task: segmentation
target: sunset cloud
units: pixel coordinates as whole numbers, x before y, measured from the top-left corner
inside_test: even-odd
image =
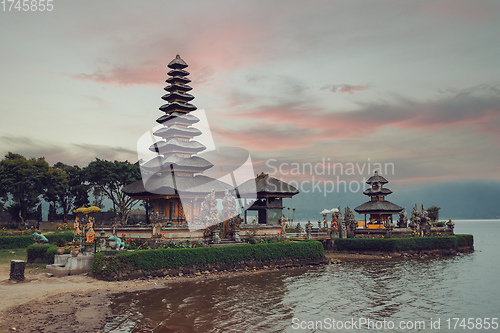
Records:
[[[195,105],[205,111],[218,145],[236,145],[250,150],[260,168],[269,157],[284,161],[320,161],[323,155],[342,162],[364,161],[368,158],[398,162],[400,170],[394,181],[440,181],[467,177],[494,178],[500,158],[500,88],[498,84],[499,4],[493,1],[472,3],[460,0],[433,2],[314,1],[314,5],[303,2],[215,1],[198,3],[151,0],[138,4],[126,0],[119,3],[90,0],[84,3],[62,2],[51,15],[6,15],[0,23],[2,30],[10,32],[2,39],[3,51],[0,55],[2,103],[0,152],[14,151],[31,156],[46,156],[50,161],[83,164],[96,157],[134,160],[137,138],[152,126],[160,115],[168,62],[178,54],[188,63]]]
[[[363,86],[355,85],[343,84],[341,85],[332,85],[324,87],[323,89],[327,89],[334,93],[338,92],[341,93],[353,94],[356,92],[367,90],[371,87],[367,86]]]

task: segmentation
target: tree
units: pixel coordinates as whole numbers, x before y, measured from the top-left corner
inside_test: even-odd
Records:
[[[439,211],[441,208],[436,206],[432,206],[427,209],[428,215],[428,216],[432,222],[434,222],[438,221],[439,217]]]
[[[32,158],[28,159],[21,155],[9,152],[0,163],[0,194],[6,202],[6,207],[10,212],[13,217],[17,217],[19,222],[23,224],[30,214],[35,214],[42,196],[48,186],[58,177],[50,169],[50,167],[43,157],[39,158]]]
[[[141,178],[139,166],[136,164],[132,164],[127,161],[123,162],[117,161],[112,162],[96,158],[96,160],[91,162],[88,166],[84,168],[85,172],[85,178],[93,188],[97,189],[112,201],[114,210],[118,213],[119,218],[123,224],[126,224],[131,210],[136,201],[123,193],[121,189],[125,186]]]
[[[74,207],[79,207],[88,203],[88,197],[89,185],[85,184],[84,172],[80,167],[67,165],[61,162],[58,162],[52,167],[53,173],[59,177],[60,181],[55,181],[52,185],[48,187],[44,196],[47,201],[53,202],[56,208],[62,210],[63,215],[63,219],[66,223],[68,214]]]

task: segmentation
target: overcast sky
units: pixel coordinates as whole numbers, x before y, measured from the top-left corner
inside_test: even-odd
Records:
[[[0,12],[0,111],[0,154],[11,151],[34,157],[45,156],[48,161],[85,165],[96,158],[137,161],[136,144],[141,134],[157,124],[168,64],[178,53],[189,65],[194,105],[205,110],[217,145],[239,146],[250,150],[257,171],[270,171],[266,164],[286,163],[282,171],[296,163],[321,163],[325,158],[338,163],[393,163],[395,169],[390,181],[410,184],[475,179],[500,179],[500,1],[208,1],[95,1],[53,0],[53,12]],[[298,180],[309,175],[294,175]]]

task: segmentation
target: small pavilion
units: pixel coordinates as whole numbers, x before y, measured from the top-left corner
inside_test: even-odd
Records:
[[[255,179],[251,179],[237,187],[241,198],[245,199],[245,193],[250,192],[251,187],[255,186],[257,195],[257,199],[245,212],[244,219],[244,223],[247,223],[247,211],[258,211],[258,224],[279,225],[282,214],[283,206],[283,198],[291,198],[300,192],[296,188],[291,185],[276,178],[269,176],[269,174],[261,173]]]
[[[393,222],[392,215],[397,214],[403,210],[403,208],[385,199],[387,196],[393,192],[389,189],[383,186],[389,182],[384,177],[378,174],[376,170],[374,174],[365,182],[371,186],[362,193],[370,197],[371,200],[359,206],[354,209],[357,213],[365,215],[365,227],[367,227],[367,215],[369,215],[369,224],[383,224],[388,221]]]

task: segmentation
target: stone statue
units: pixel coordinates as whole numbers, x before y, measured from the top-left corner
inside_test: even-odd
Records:
[[[95,232],[93,228],[93,223],[94,225],[93,218],[91,217],[89,217],[88,230],[86,234],[86,237],[87,243],[93,243],[95,238]]]
[[[75,220],[74,225],[73,242],[80,242],[81,238],[80,222],[78,217],[76,217]]]
[[[347,233],[347,237],[349,238],[353,238],[355,237],[354,233],[357,228],[357,222],[352,212],[349,207],[348,205],[345,209],[344,219],[346,227]]]
[[[220,243],[221,239],[220,241],[219,229],[214,229],[212,233],[212,243],[216,244]]]
[[[449,228],[452,235],[454,234],[454,227],[455,223],[453,221],[452,223],[451,217],[448,222],[446,224],[448,228]]]
[[[313,226],[311,222],[309,220],[308,223],[306,225],[306,239],[308,240],[312,239],[312,228]]]
[[[296,236],[299,237],[300,237],[303,231],[303,229],[300,224],[301,223],[297,223],[296,230]]]
[[[125,245],[123,241],[118,237],[114,235],[108,237],[108,242],[114,242],[115,246],[114,248],[117,250],[122,249],[124,249],[124,245]]]
[[[40,243],[47,243],[49,242],[47,238],[43,235],[36,232],[33,235],[33,237],[35,241],[35,242]]]
[[[240,242],[241,240],[239,235],[240,229],[240,225],[242,221],[243,220],[239,217],[241,216],[233,216],[235,217],[231,217],[228,222],[228,225],[231,230],[233,241]]]
[[[337,218],[335,213],[333,213],[332,216],[331,229],[333,230],[337,230]]]
[[[357,229],[357,222],[354,216],[348,205],[345,209],[345,213],[344,217],[346,226],[348,230],[348,231],[353,232]]]
[[[229,220],[237,215],[238,215],[238,213],[236,209],[236,205],[234,197],[233,197],[229,191],[230,190],[225,190],[225,195],[223,199],[222,205],[223,205],[222,211],[222,215],[223,221]]]
[[[412,211],[412,215],[410,219],[410,223],[409,226],[413,231],[417,231],[418,228],[420,224],[420,215],[417,209],[417,205],[415,204]]]
[[[403,209],[399,214],[399,218],[397,223],[397,227],[400,228],[407,228],[408,219],[407,217],[407,213],[405,208],[403,208]]]
[[[342,234],[343,220],[342,214],[339,205],[338,210],[335,214],[336,214],[337,224],[338,229],[337,229],[339,237],[342,238]]]
[[[279,218],[279,223],[281,227],[281,236],[282,238],[286,238],[287,237],[286,234],[286,223],[284,218],[284,214],[283,216]]]
[[[218,224],[218,220],[217,216],[218,212],[217,207],[217,202],[215,194],[215,190],[213,190],[208,194],[206,195],[204,200],[201,204],[200,218],[202,225],[208,227],[212,225]]]
[[[428,215],[428,214],[427,210],[424,209],[422,204],[422,211],[420,214],[420,226],[421,230],[423,230],[425,234],[429,234],[431,226],[430,222],[431,220]]]

